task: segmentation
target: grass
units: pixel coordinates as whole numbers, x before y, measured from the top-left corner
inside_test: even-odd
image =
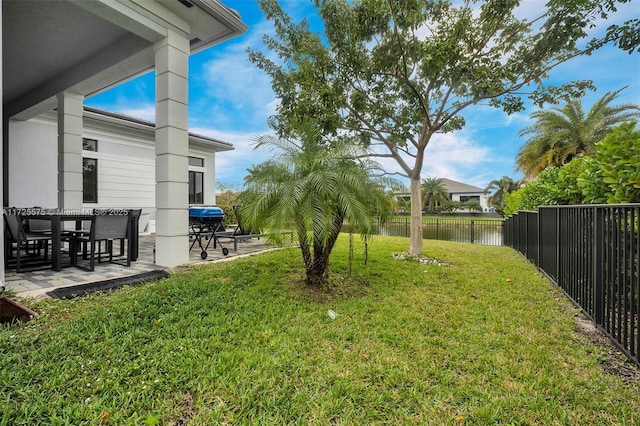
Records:
[[[362,266],[361,246],[356,248],[353,274],[349,275],[347,238],[340,239],[332,259],[331,289],[313,291],[303,286],[298,252],[290,248],[244,259],[180,269],[168,280],[71,301],[41,301],[30,306],[42,315],[25,326],[0,327],[0,425],[67,424],[159,425],[262,424],[449,424],[556,425],[609,424],[630,425],[640,423],[640,384],[605,372],[600,362],[609,349],[592,345],[575,327],[576,310],[520,256],[508,248],[475,246],[441,241],[426,241],[426,254],[450,264],[446,266],[425,265],[392,259],[392,254],[407,249],[407,239],[375,237],[370,245],[368,266]],[[329,308],[339,315],[333,320],[328,314]]]

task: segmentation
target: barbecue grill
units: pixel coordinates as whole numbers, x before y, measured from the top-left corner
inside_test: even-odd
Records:
[[[201,250],[201,259],[207,259],[207,250],[212,241],[217,241],[216,232],[220,232],[224,231],[223,219],[225,214],[221,208],[212,206],[206,207],[193,207],[189,208],[189,222],[190,228],[189,235],[193,240],[190,247],[190,252],[196,243],[197,243]],[[217,242],[222,249],[222,253],[225,257],[229,251],[226,247],[222,247],[219,240]],[[217,245],[214,242],[214,247]]]

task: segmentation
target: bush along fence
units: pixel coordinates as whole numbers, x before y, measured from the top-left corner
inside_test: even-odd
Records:
[[[640,339],[639,315],[640,307],[640,204],[620,205],[556,206],[540,207],[538,212],[521,212],[506,219],[504,229],[504,243],[522,253],[564,291],[566,295],[590,317],[599,328],[603,330],[620,349],[639,365]]]
[[[498,220],[483,219],[455,218],[423,218],[423,238],[441,240],[470,243],[474,244],[498,246],[502,246],[502,221]],[[410,237],[410,218],[402,218],[404,219],[390,221],[375,224],[374,234],[378,235],[389,236]],[[343,232],[350,232],[349,224],[345,222],[342,229]]]

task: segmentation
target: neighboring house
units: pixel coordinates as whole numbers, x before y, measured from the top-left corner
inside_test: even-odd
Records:
[[[441,178],[449,195],[449,199],[451,200],[463,202],[474,200],[479,202],[483,212],[490,212],[489,200],[488,202],[489,196],[483,188],[470,185],[445,178]],[[396,197],[408,201],[410,200],[410,194],[408,189],[405,191],[396,193]]]
[[[2,127],[3,143],[2,158],[3,206],[22,201],[43,206],[53,200],[57,209],[79,209],[88,204],[100,204],[105,196],[114,200],[120,196],[100,187],[102,168],[115,164],[113,153],[104,151],[118,141],[101,142],[100,126],[92,127],[83,107],[84,99],[151,71],[155,71],[155,126],[153,132],[154,148],[151,160],[155,168],[154,181],[146,183],[154,186],[156,264],[169,267],[188,263],[188,230],[189,156],[198,149],[199,137],[188,133],[189,55],[244,33],[247,28],[237,13],[217,0],[90,0],[26,1],[2,0],[0,11],[2,22]],[[35,170],[58,178],[44,182],[51,192],[42,199],[27,198],[12,193],[24,181],[21,192],[40,191],[41,181],[33,188],[29,175]],[[84,168],[92,168],[90,158],[98,159],[97,203],[84,203]],[[56,151],[45,157],[18,144],[48,139]],[[136,151],[148,149],[135,144],[136,135],[118,156],[132,158]],[[55,139],[51,141],[52,127],[43,123],[48,120],[55,123]],[[194,165],[192,171],[207,170],[206,158],[204,166]],[[0,261],[0,276],[4,276],[4,263]],[[149,157],[145,166],[149,177]],[[84,139],[97,140],[97,152],[94,143]],[[0,252],[4,252],[2,239],[0,239]],[[135,135],[137,130],[130,127],[129,132]],[[38,165],[33,157],[42,157]]]
[[[143,212],[140,230],[149,232],[155,229],[155,123],[89,107],[84,107],[83,120],[83,201],[82,208],[142,208]],[[9,120],[9,195],[7,204],[14,207],[57,206],[57,166],[48,159],[57,157],[57,114],[52,111],[26,121]],[[233,150],[232,144],[204,136],[189,133],[188,204],[215,204],[215,152]]]
[[[452,180],[451,179],[443,178],[444,184],[449,194],[449,200],[464,202],[475,200],[479,202],[483,212],[489,212],[489,204],[488,199],[489,197],[485,190],[485,189]]]

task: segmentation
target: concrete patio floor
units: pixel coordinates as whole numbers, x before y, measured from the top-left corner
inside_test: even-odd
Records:
[[[50,269],[43,269],[27,272],[16,273],[14,269],[6,269],[5,274],[5,287],[21,297],[47,297],[46,293],[58,288],[85,284],[112,279],[129,277],[153,271],[167,269],[154,264],[153,249],[156,235],[141,235],[139,239],[139,256],[137,261],[131,263],[130,267],[114,264],[107,262],[97,263],[93,272],[88,272],[75,267],[68,266],[57,272]],[[197,243],[190,252],[190,264],[197,264],[229,260],[243,256],[259,253],[273,248],[273,246],[266,244],[264,239],[253,238],[238,242],[236,252],[232,241],[222,241],[222,246],[228,248],[228,255],[224,256],[220,246],[214,249],[212,242],[207,251],[208,255],[205,260],[201,259],[201,251]]]

